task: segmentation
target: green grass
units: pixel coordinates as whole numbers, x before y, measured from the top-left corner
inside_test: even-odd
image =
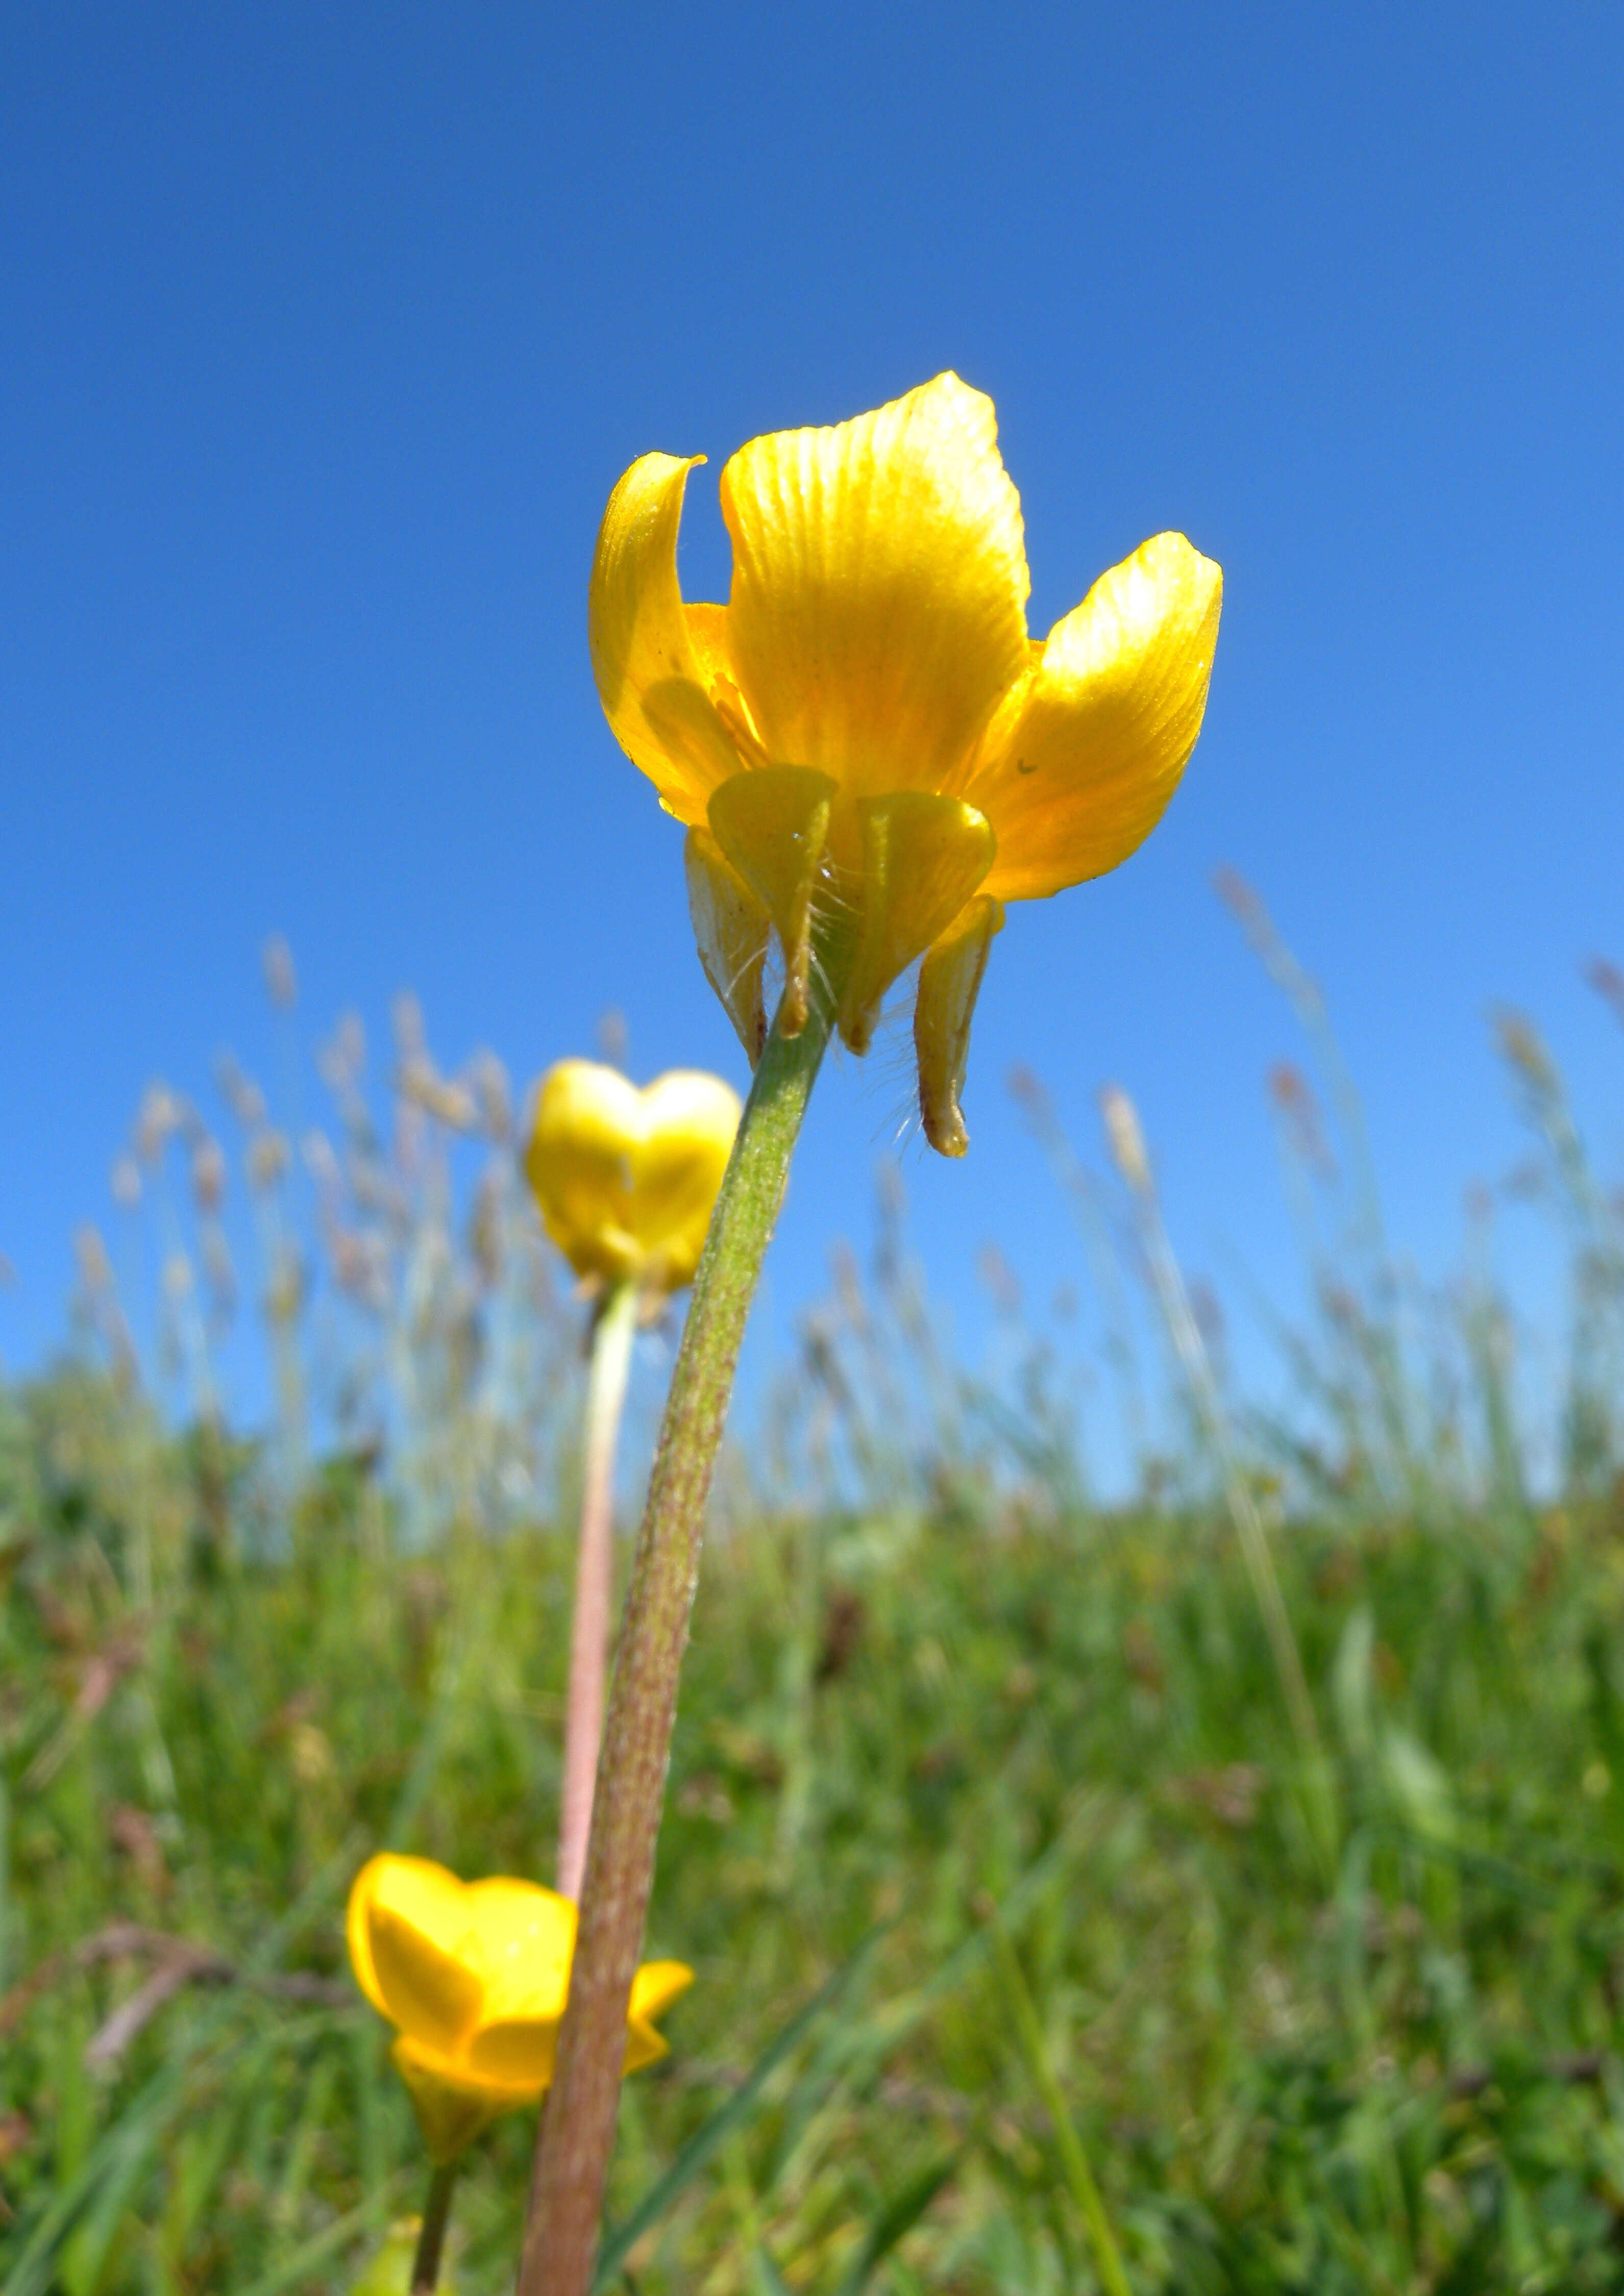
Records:
[[[677,1734],[649,1948],[693,1964],[698,1982],[668,2018],[673,2055],[627,2086],[601,2286],[636,2296],[1398,2296],[1624,2290],[1624,1243],[1619,1207],[1593,1174],[1557,1068],[1529,1022],[1502,1015],[1501,1043],[1569,1252],[1569,1323],[1532,1380],[1478,1201],[1464,1267],[1429,1296],[1390,1257],[1358,1108],[1316,992],[1249,892],[1225,892],[1314,1040],[1335,1127],[1295,1070],[1270,1081],[1308,1287],[1300,1321],[1264,1313],[1290,1391],[1248,1409],[1212,1375],[1216,1320],[1173,1262],[1146,1165],[1114,1142],[1125,1190],[1078,1160],[1035,1078],[1011,1083],[1079,1226],[1098,1326],[1026,1324],[1009,1271],[986,1254],[998,1375],[972,1378],[944,1343],[906,1243],[899,1185],[882,1179],[872,1265],[836,1249],[833,1284],[725,1457]],[[553,1874],[578,1417],[580,1310],[564,1296],[519,1176],[516,1099],[491,1054],[442,1073],[406,1001],[386,1095],[349,1020],[320,1054],[327,1128],[301,1134],[233,1061],[220,1069],[241,1175],[198,1107],[154,1084],[116,1170],[123,1233],[80,1235],[76,1366],[0,1400],[0,2296],[386,2296],[402,2288],[426,2174],[384,2030],[348,1979],[340,1919],[351,1875],[381,1845],[428,1854],[463,1873]],[[510,2290],[534,2127],[514,2115],[475,2146],[456,2199],[451,2276],[461,2296]],[[226,1432],[234,1317],[254,1299],[275,1403],[255,1444]],[[1088,1446],[1114,1406],[1138,1505],[1093,1501]],[[292,1010],[279,997],[284,1070],[299,1069]],[[1297,1647],[1312,1711],[1286,1717]]]
[[[685,1686],[649,1947],[693,1964],[698,1983],[669,2019],[672,2059],[627,2085],[610,2216],[645,2215],[614,2283],[637,2291],[1059,2292],[1103,2287],[1077,2166],[1085,2162],[1135,2293],[1624,2289],[1624,1513],[1606,1493],[1562,1509],[1429,1507],[1415,1522],[1370,1508],[1275,1530],[1273,1543],[1334,1777],[1330,1862],[1227,1515],[1215,1504],[1145,1513],[1087,1509],[1062,1481],[1011,1495],[957,1483],[936,1507],[893,1499],[811,1520],[734,1505],[710,1547]],[[250,1454],[167,1441],[106,1382],[73,1374],[0,1404],[0,1729],[8,1814],[0,1918],[0,2263],[15,2292],[316,2291],[351,2286],[422,2181],[413,2128],[378,2020],[346,1988],[340,1915],[350,1874],[385,1842],[477,1872],[552,1872],[569,1542],[537,1527],[402,1551],[392,1504],[365,1464],[331,1463],[266,1535],[266,1487]],[[533,2128],[515,2116],[476,2147],[456,2207],[454,2270],[462,2296],[508,2289]],[[207,1946],[242,1981],[185,1983],[114,2054],[95,2038],[156,1966],[150,1955],[74,1958],[118,1922]]]

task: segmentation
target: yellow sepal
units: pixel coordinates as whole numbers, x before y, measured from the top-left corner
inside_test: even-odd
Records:
[[[968,1137],[959,1103],[966,1073],[972,1021],[992,940],[1004,923],[1003,904],[981,894],[968,903],[948,929],[931,947],[921,968],[915,1021],[921,1116],[926,1139],[934,1149],[947,1157],[961,1157],[967,1152]]]
[[[690,913],[702,969],[733,1024],[753,1070],[759,1059],[767,1034],[761,980],[772,928],[768,912],[727,862],[709,829],[694,826],[688,831],[684,851]]]
[[[824,857],[835,783],[829,776],[807,767],[779,765],[738,774],[713,792],[709,804],[709,824],[724,857],[766,908],[780,935],[785,966],[785,986],[779,1025],[786,1037],[798,1035],[807,1018],[812,899]]]
[[[862,845],[859,939],[839,1016],[841,1037],[855,1054],[866,1051],[884,995],[901,972],[935,940],[974,893],[993,863],[997,840],[984,815],[959,800],[920,791],[904,791],[863,802],[859,808]]]

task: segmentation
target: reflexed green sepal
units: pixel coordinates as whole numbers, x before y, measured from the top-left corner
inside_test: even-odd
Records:
[[[1003,904],[980,895],[969,902],[928,952],[921,970],[915,1021],[921,1114],[926,1138],[939,1153],[955,1158],[965,1154],[969,1140],[958,1102],[965,1078],[972,1021],[992,939],[1003,924]]]
[[[753,1070],[766,1042],[767,1028],[761,980],[772,924],[767,911],[724,857],[710,832],[696,825],[689,829],[684,851],[690,911],[702,969],[732,1021]]]
[[[935,942],[975,892],[992,865],[996,850],[994,830],[980,812],[958,800],[921,791],[906,791],[864,801],[859,808],[863,844],[859,941],[840,1013],[840,1034],[852,1051],[866,1052],[885,993],[905,969]]]
[[[709,824],[722,855],[767,910],[783,946],[786,979],[778,1027],[786,1037],[798,1035],[807,1018],[812,896],[823,862],[835,783],[827,775],[802,766],[773,766],[750,769],[733,776],[712,793],[708,808]]]

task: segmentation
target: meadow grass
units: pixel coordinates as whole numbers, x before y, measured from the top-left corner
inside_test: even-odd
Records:
[[[955,1364],[931,1319],[889,1187],[872,1269],[847,1256],[720,1481],[679,1717],[648,1949],[691,1963],[697,1983],[667,2019],[672,2056],[627,2085],[601,2286],[644,2296],[1068,2292],[1579,2292],[1624,2287],[1624,1492],[1612,1464],[1620,1255],[1551,1062],[1524,1023],[1505,1042],[1575,1244],[1571,1367],[1543,1481],[1519,1443],[1505,1307],[1480,1270],[1452,1296],[1448,1374],[1417,1366],[1359,1165],[1341,1256],[1317,1257],[1326,1165],[1301,1080],[1276,1083],[1288,1177],[1303,1199],[1315,1320],[1288,1339],[1300,1407],[1284,1416],[1237,1411],[1128,1144],[1126,1196],[1072,1159],[1030,1078],[1019,1090],[1102,1263],[1107,1373],[1121,1391],[1140,1496],[1093,1497],[1050,1343],[1011,1338],[994,1383]],[[194,1111],[150,1095],[119,1187],[154,1218],[161,1274],[157,1341],[144,1349],[104,1249],[87,1238],[78,1359],[0,1398],[0,2283],[10,2296],[404,2289],[422,2156],[381,2027],[346,1971],[341,1907],[362,1858],[386,1845],[478,1873],[553,1874],[571,1563],[579,1317],[550,1283],[514,1176],[510,1097],[491,1064],[442,1078],[408,1013],[391,1123],[368,1113],[353,1030],[323,1056],[338,1119],[301,1144],[313,1192],[300,1225],[291,1145],[240,1069],[226,1069],[258,1247],[277,1407],[267,1435],[236,1437],[219,1409],[216,1326],[231,1283],[221,1154]],[[449,2284],[467,2296],[511,2287],[533,2129],[524,2113],[480,2140],[457,2196]],[[1147,1413],[1128,1286],[1140,1266],[1171,1325],[1172,1412]],[[485,1158],[457,1195],[458,1140]]]
[[[1624,1914],[1624,1517],[1606,1496],[1516,1517],[1295,1529],[1279,1546],[1285,1593],[1331,1749],[1336,1856],[1327,1876],[1258,1610],[1222,1511],[897,1507],[731,1521],[711,1549],[684,1693],[650,1944],[697,1969],[667,2063],[628,2085],[611,2216],[624,2220],[730,2100],[745,2105],[633,2245],[620,2277],[636,2289],[1067,2291],[1099,2284],[1050,2103],[1057,2082],[1136,2291],[1603,2289],[1624,2284],[1624,2136],[1615,2046]],[[335,1458],[299,1495],[284,1555],[255,1561],[233,1533],[233,1489],[252,1464],[165,1441],[104,1383],[78,1375],[12,1397],[8,1426],[12,1520],[4,1622],[10,1862],[4,1900],[5,2285],[65,2292],[344,2287],[418,2196],[417,2143],[378,2021],[349,1988],[339,1927],[344,1890],[364,1853],[392,1841],[468,1873],[549,1871],[556,1810],[569,1541],[542,1528],[404,1552],[374,1467]],[[509,2284],[531,2132],[518,2116],[482,2143],[458,2200],[455,2285],[472,2292]],[[153,1605],[130,1604],[131,1493],[160,1526]],[[825,2000],[758,2087],[751,2068],[833,1978]],[[1030,1993],[1053,2080],[1037,2079],[1011,1982]],[[164,1990],[176,1939],[215,1957]]]

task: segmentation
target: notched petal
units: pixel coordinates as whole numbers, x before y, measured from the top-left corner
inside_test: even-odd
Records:
[[[655,2029],[645,2021],[633,2018],[628,2021],[626,2049],[622,2065],[623,2077],[661,2060],[669,2054],[669,2045]]]
[[[630,2073],[668,2054],[668,2044],[652,2021],[693,1983],[693,1972],[685,1964],[671,1961],[643,1964],[635,1974],[628,2008],[627,2042],[622,2071]]]
[[[633,2020],[652,2021],[691,1988],[694,1980],[693,1969],[677,1961],[663,1961],[642,1964],[636,1972],[629,1998],[628,2015]]]
[[[467,1896],[485,1969],[486,1987],[482,2008],[481,2030],[507,2019],[540,2017],[556,2021],[562,2013],[577,1927],[576,1908],[555,1891],[517,1877],[494,1875],[468,1885]]]
[[[859,943],[839,1014],[841,1035],[850,1049],[859,1054],[867,1050],[884,995],[899,974],[937,939],[980,885],[994,860],[997,841],[984,814],[959,800],[917,791],[906,791],[864,801],[859,809],[862,840]]]
[[[665,1073],[644,1091],[648,1130],[636,1161],[635,1219],[649,1272],[644,1281],[668,1292],[693,1280],[717,1198],[733,1149],[742,1112],[740,1098],[723,1079],[700,1071],[674,1070]]]
[[[925,1136],[932,1147],[947,1157],[961,1157],[967,1152],[968,1137],[959,1103],[965,1078],[972,1022],[993,938],[1002,927],[1004,912],[1001,902],[984,895],[973,898],[928,952],[921,970],[915,1022],[921,1116]]]
[[[809,767],[781,765],[738,774],[712,793],[708,824],[724,857],[767,910],[783,944],[786,979],[779,1024],[784,1036],[795,1037],[805,1024],[808,1009],[811,909],[814,891],[824,858],[835,784],[829,776]]]
[[[753,1070],[759,1061],[767,1035],[761,980],[773,922],[766,907],[727,862],[709,829],[696,825],[688,831],[684,852],[690,913],[702,969],[733,1024]]]
[[[557,1062],[543,1079],[525,1152],[525,1168],[548,1234],[580,1275],[612,1282],[635,1269],[639,1253],[632,1226],[632,1162],[644,1127],[642,1098],[635,1086],[617,1071],[583,1059]]]
[[[993,403],[948,373],[884,406],[833,428],[772,433],[743,446],[723,470],[719,498],[734,550],[726,641],[733,671],[767,754],[827,769],[851,795],[879,794],[900,785],[940,790],[961,765],[1027,658],[1024,604],[1029,587],[1018,497],[999,458]]]

